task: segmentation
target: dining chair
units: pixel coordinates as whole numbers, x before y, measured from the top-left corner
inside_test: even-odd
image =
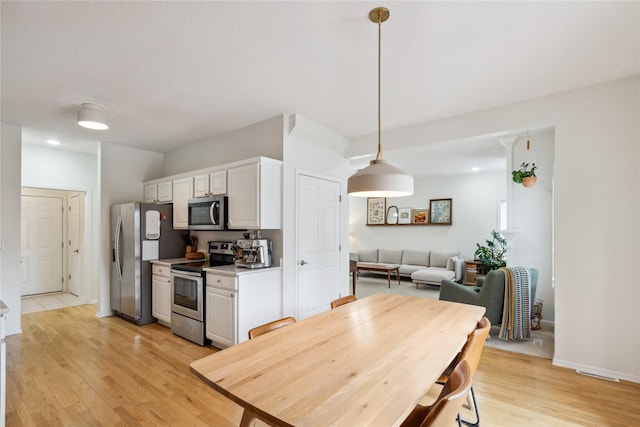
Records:
[[[435,402],[431,405],[427,406],[417,405],[403,422],[400,427],[422,427],[451,426],[452,420],[457,420],[460,426],[459,412],[463,402],[471,387],[472,379],[469,364],[466,360],[461,360],[448,377],[447,381]]]
[[[333,309],[340,306],[357,300],[356,296],[354,295],[348,295],[343,297],[342,297],[335,300],[330,303],[331,307],[331,309]]]
[[[280,319],[252,328],[248,332],[249,339],[252,339],[258,336],[279,328],[289,325],[296,322],[296,319],[293,317],[287,317]]]
[[[472,377],[474,376],[479,364],[483,348],[491,327],[491,322],[485,315],[478,323],[476,328],[469,336],[462,350],[441,376],[436,383],[445,384],[449,376],[459,360],[468,362]],[[471,427],[478,427],[480,422],[479,413],[475,397],[474,387],[470,387],[470,393],[471,401],[469,404],[475,414],[476,420],[473,422],[467,420],[461,419],[460,422]]]

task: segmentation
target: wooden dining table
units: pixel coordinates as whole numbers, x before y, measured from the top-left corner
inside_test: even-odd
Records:
[[[322,313],[194,361],[190,366],[192,372],[222,394],[242,406],[244,411],[240,425],[247,425],[256,418],[275,426],[390,426],[399,425],[439,377],[463,346],[486,310],[482,307],[410,296],[379,293]]]

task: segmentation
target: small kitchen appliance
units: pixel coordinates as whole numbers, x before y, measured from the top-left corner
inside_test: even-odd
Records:
[[[236,267],[248,268],[252,269],[271,267],[272,240],[268,239],[239,239],[236,244],[236,252],[238,256],[235,262]]]

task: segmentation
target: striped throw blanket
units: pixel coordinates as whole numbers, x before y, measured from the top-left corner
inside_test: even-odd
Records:
[[[522,267],[512,267],[510,268],[501,268],[505,274],[505,290],[502,322],[499,335],[499,339],[510,340],[527,340],[531,338],[531,324],[530,283],[531,272],[528,268]]]

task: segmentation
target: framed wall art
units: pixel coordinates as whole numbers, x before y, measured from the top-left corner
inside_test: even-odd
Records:
[[[398,224],[410,224],[412,221],[412,208],[408,207],[402,207],[404,208],[399,208],[398,217]]]
[[[412,223],[417,224],[427,224],[429,216],[428,215],[429,210],[427,209],[413,209],[413,216]]]
[[[434,199],[430,200],[430,223],[435,224],[441,224],[448,225],[452,224],[452,199]]]
[[[374,198],[367,198],[367,225],[374,225],[385,224],[386,210],[386,198],[380,197]]]

